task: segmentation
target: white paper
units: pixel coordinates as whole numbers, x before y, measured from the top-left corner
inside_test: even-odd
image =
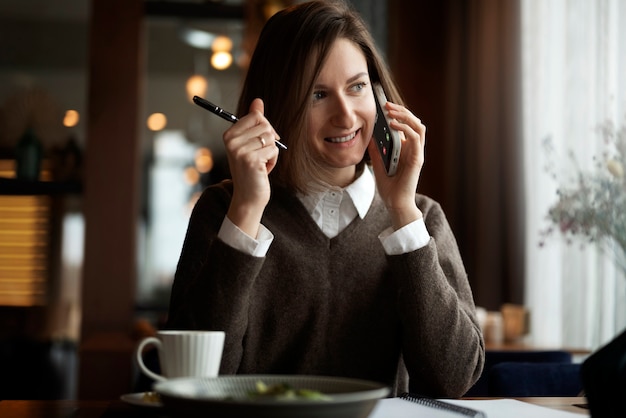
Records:
[[[587,410],[581,409],[582,414],[564,411],[512,399],[497,399],[495,400],[445,400],[448,402],[456,404],[485,412],[488,418],[505,418],[524,418],[528,417],[537,418],[584,418]]]
[[[516,400],[510,399],[480,400],[454,400],[446,399],[442,401],[458,405],[475,410],[484,412],[488,418],[580,418],[586,415],[553,409]],[[457,413],[432,408],[398,398],[390,398],[386,399],[381,399],[368,418],[458,418],[462,416]]]

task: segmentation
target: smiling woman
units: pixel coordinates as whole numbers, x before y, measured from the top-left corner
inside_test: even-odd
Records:
[[[454,236],[438,203],[416,191],[424,159],[425,125],[402,104],[401,97],[360,16],[346,3],[335,1],[312,1],[290,7],[274,15],[264,27],[251,60],[236,114],[239,118],[222,135],[233,180],[206,188],[193,210],[174,280],[167,327],[174,329],[224,330],[226,338],[220,374],[297,374],[351,377],[379,381],[397,393],[412,390],[434,396],[460,396],[476,381],[482,369],[484,357],[483,341],[467,277]],[[384,106],[391,120],[390,126],[405,136],[396,175],[388,176],[378,154],[372,135],[377,116],[372,83],[380,83],[390,99]],[[268,139],[280,139],[289,149],[280,151]]]
[[[360,49],[348,39],[338,39],[330,50],[326,62],[316,80],[307,119],[307,135],[312,157],[321,169],[321,182],[341,187],[346,187],[355,180],[355,168],[362,160],[373,133],[374,123],[376,119],[376,110],[372,87],[367,69],[367,62]]]

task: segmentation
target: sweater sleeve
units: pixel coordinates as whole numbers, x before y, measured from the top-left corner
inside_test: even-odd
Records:
[[[183,247],[175,275],[170,302],[167,325],[168,329],[197,329],[225,331],[226,337],[220,370],[220,374],[232,374],[236,372],[241,360],[243,343],[247,326],[249,301],[254,281],[262,266],[264,258],[250,255],[233,248],[216,237],[225,215],[230,197],[227,189],[219,187],[207,189],[196,204],[192,213]]]
[[[439,397],[458,397],[463,395],[479,377],[484,364],[484,344],[482,334],[476,318],[473,297],[455,238],[441,208],[436,202],[424,197],[418,197],[418,204],[423,212],[427,228],[432,237],[428,245],[412,252],[400,255],[388,256],[392,273],[398,287],[398,310],[403,329],[403,356],[410,377],[411,389],[422,394]]]

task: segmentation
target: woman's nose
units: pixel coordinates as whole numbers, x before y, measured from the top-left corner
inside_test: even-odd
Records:
[[[355,110],[351,102],[347,98],[342,96],[338,96],[335,101],[331,122],[336,126],[343,128],[352,128],[356,120]]]

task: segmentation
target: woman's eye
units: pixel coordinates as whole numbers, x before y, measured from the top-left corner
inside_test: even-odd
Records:
[[[317,91],[313,92],[313,101],[316,101],[321,99],[325,97],[327,97],[326,96],[325,92],[321,91]]]
[[[360,82],[352,86],[352,90],[356,92],[359,92],[365,88],[367,84],[366,82]]]

